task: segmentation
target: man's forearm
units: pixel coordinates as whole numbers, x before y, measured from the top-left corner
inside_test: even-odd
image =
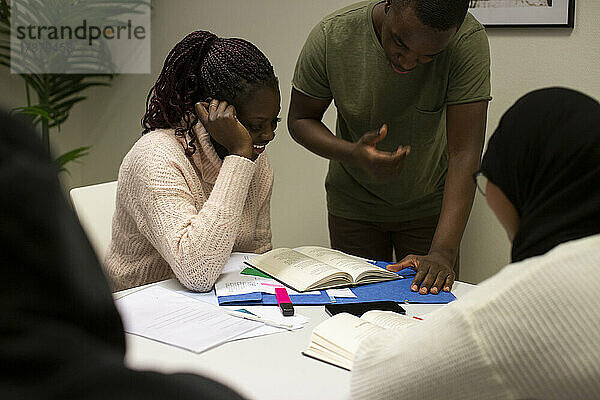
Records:
[[[444,191],[443,203],[439,221],[430,249],[430,253],[436,253],[441,255],[448,259],[453,265],[455,262],[460,244],[473,203],[475,191],[475,186],[468,171],[476,171],[479,166],[479,156],[475,157],[473,153],[466,152],[456,155],[450,158]]]
[[[448,106],[447,113],[447,132],[449,160],[440,217],[430,250],[430,254],[435,253],[442,255],[453,264],[455,263],[460,244],[473,203],[475,191],[475,185],[472,179],[472,174],[479,168],[485,133],[487,110],[487,101]]]
[[[327,159],[331,159],[343,162],[347,162],[351,161],[351,155],[353,143],[346,141],[335,136],[321,121],[309,118],[297,119],[289,122],[289,126],[291,135],[294,140],[312,152]]]

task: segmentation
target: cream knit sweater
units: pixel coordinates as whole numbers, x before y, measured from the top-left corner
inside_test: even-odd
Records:
[[[398,331],[387,331],[362,343],[357,355],[352,373],[351,394],[354,399],[600,399],[600,234],[558,246],[547,254],[510,265],[462,298],[437,311],[427,314],[425,321]]]
[[[105,266],[114,290],[121,290],[169,278],[175,277],[186,287],[195,291],[207,291],[211,289],[232,251],[261,253],[271,249],[270,204],[273,176],[266,154],[261,154],[255,162],[242,157],[231,155],[222,160],[217,155],[204,128],[199,124],[195,127],[199,144],[195,153],[189,158],[185,155],[182,140],[174,135],[174,130],[157,130],[146,134],[139,139],[123,160],[119,173],[116,206],[112,228],[112,239],[106,254]]]

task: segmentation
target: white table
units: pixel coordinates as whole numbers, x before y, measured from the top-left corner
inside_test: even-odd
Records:
[[[294,309],[311,320],[300,330],[229,342],[200,354],[195,353],[133,335],[126,334],[127,348],[126,363],[130,368],[160,371],[165,373],[182,372],[194,373],[210,377],[231,387],[249,399],[274,400],[289,399],[320,399],[335,400],[348,398],[350,372],[304,356],[300,353],[307,347],[311,333],[315,326],[328,317],[323,306],[298,306]],[[410,315],[422,315],[444,306],[432,304],[401,304]],[[476,286],[456,281],[453,290],[454,295],[459,298]],[[181,288],[175,280],[160,282],[159,285],[172,288]],[[114,294],[117,298],[129,291],[124,291]]]

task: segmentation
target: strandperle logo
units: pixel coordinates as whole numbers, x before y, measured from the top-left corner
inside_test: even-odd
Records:
[[[32,25],[16,27],[17,39],[22,40],[26,39],[33,40],[71,40],[76,39],[88,41],[88,45],[92,45],[95,40],[101,39],[112,40],[114,39],[119,40],[124,39],[131,40],[133,39],[142,40],[146,38],[146,28],[143,26],[133,26],[132,21],[128,20],[126,25],[106,26],[102,27],[91,25],[84,19],[81,25],[74,27],[68,26],[40,26]]]
[[[150,0],[120,0],[115,2],[99,0],[13,0],[11,7],[11,73],[107,74],[118,73],[150,73]]]

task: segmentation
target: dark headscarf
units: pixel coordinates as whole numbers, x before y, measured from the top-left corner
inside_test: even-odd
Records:
[[[122,325],[100,265],[71,208],[65,199],[56,174],[56,168],[32,128],[11,118],[0,110],[0,246],[2,278],[0,293],[0,365],[4,366],[0,379],[0,399],[100,399],[115,398],[138,399],[241,399],[237,394],[223,385],[203,377],[183,374],[165,375],[153,372],[133,371],[124,366],[125,343]]]
[[[520,99],[505,113],[489,143],[480,168],[490,181],[499,187],[516,208],[520,218],[520,223],[512,245],[512,262],[518,261],[545,253],[560,243],[600,233],[600,104],[592,98],[572,90],[561,88],[548,88],[531,92]]]

